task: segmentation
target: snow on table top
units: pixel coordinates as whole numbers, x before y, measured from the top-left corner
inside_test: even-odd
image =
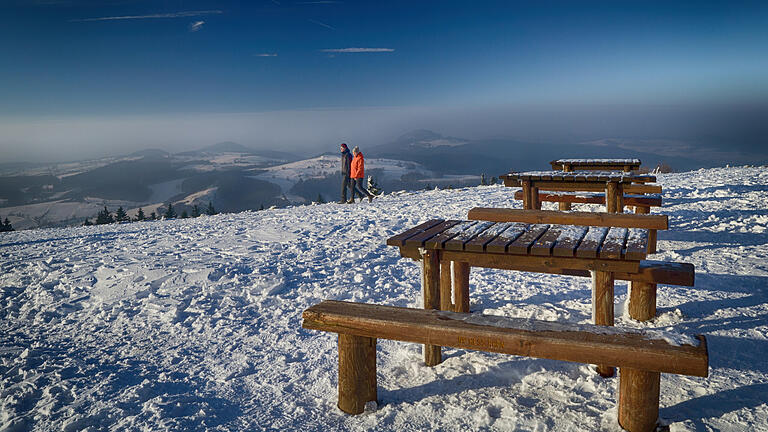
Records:
[[[345,416],[337,410],[337,341],[333,335],[301,329],[301,312],[324,298],[411,307],[421,307],[421,264],[403,258],[384,240],[431,218],[464,219],[470,207],[521,207],[510,199],[507,188],[495,186],[387,194],[369,203],[350,205],[327,204],[167,221],[1,233],[0,239],[0,430],[278,430],[403,431],[440,430],[617,430],[616,381],[600,379],[588,365],[461,350],[446,350],[445,362],[434,368],[424,366],[420,345],[381,340],[377,346],[378,410],[358,416]],[[649,259],[693,263],[697,269],[695,287],[658,286],[658,318],[641,324],[625,315],[629,284],[616,282],[616,327],[707,335],[711,372],[708,379],[662,375],[660,420],[672,430],[766,430],[768,407],[765,403],[768,345],[768,220],[768,169],[739,167],[658,175],[664,189],[670,229],[659,233],[659,253]],[[470,277],[472,311],[482,314],[584,325],[591,323],[591,288],[589,278],[473,268]]]
[[[642,162],[638,159],[558,159],[551,162],[554,163],[581,164],[639,164]]]

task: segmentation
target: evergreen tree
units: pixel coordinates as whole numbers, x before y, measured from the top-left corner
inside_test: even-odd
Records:
[[[367,184],[367,188],[370,193],[374,195],[380,195],[382,192],[382,190],[373,178],[372,176],[368,176]]]
[[[187,212],[188,211],[184,210],[181,215],[180,217],[183,218],[187,218],[189,217]]]
[[[265,210],[263,203],[260,205],[260,206],[259,210],[262,211],[260,210]]]
[[[211,202],[209,200],[209,203],[205,213],[208,215],[215,215],[216,213],[216,212]]]
[[[7,217],[6,217],[0,226],[0,232],[8,232],[15,231],[12,225]]]
[[[483,173],[482,172],[481,177],[480,185],[483,186],[487,185],[485,173]]]
[[[144,221],[146,218],[142,208],[139,208],[135,219],[137,221]]]
[[[86,218],[84,224],[83,222],[83,226],[91,226],[94,224],[90,222],[88,218]]]
[[[172,219],[177,217],[177,214],[173,208],[172,204],[170,203],[169,202],[168,207],[164,215],[164,218],[168,219]]]
[[[117,210],[116,213],[115,217],[115,221],[119,223],[128,221],[130,220],[127,214],[122,207],[121,205]]]
[[[201,215],[200,211],[199,206],[195,204],[193,207],[191,216],[195,218],[199,217]]]
[[[96,223],[98,225],[105,224],[109,224],[114,222],[114,218],[108,210],[106,206],[105,206],[103,211],[99,212],[97,216]]]
[[[319,204],[324,204],[325,202],[325,201],[322,196],[323,195],[319,193],[316,202]]]
[[[155,212],[154,211],[150,213],[149,219],[154,221],[155,220],[157,219],[157,216]]]

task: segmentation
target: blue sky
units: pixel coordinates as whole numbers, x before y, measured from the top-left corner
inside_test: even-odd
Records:
[[[173,119],[252,113],[281,112],[282,133],[290,135],[292,113],[320,110],[338,111],[340,126],[349,112],[372,113],[361,123],[369,125],[378,117],[402,119],[416,111],[423,113],[530,106],[573,107],[600,105],[642,106],[760,104],[768,99],[768,2],[596,2],[420,1],[362,2],[358,1],[70,0],[5,0],[0,7],[0,124],[13,129],[13,137],[0,138],[0,150],[12,154],[25,144],[43,143],[23,125],[66,121],[75,117],[83,132],[119,122],[120,117],[141,130],[143,119]],[[151,146],[174,141],[172,131],[155,141],[149,133],[134,138]],[[260,132],[278,146],[281,130],[265,126]],[[299,126],[309,131],[319,119]],[[336,139],[333,130],[319,141]],[[84,141],[101,139],[84,133]],[[189,139],[189,134],[180,134],[175,140]],[[341,125],[336,135],[348,134]],[[232,139],[223,133],[220,140]]]

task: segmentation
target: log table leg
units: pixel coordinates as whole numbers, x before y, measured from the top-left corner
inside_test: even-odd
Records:
[[[620,426],[630,432],[649,432],[655,430],[659,412],[659,401],[660,373],[644,371],[626,367],[621,367],[619,373],[619,396],[618,413]]]
[[[530,197],[532,209],[541,210],[541,202],[539,199],[539,188],[532,185],[530,189],[531,199]]]
[[[640,321],[646,321],[655,317],[656,313],[656,297],[657,285],[652,283],[633,281],[631,283],[629,306],[629,314],[631,318]]]
[[[453,265],[453,279],[454,283],[455,307],[454,312],[470,313],[469,303],[470,299],[469,294],[469,282],[470,268],[469,263],[465,262],[455,261]]]
[[[440,263],[438,250],[426,250],[422,258],[423,272],[423,289],[424,309],[434,309],[438,310],[440,307]],[[426,366],[434,366],[442,362],[441,347],[434,345],[424,345],[424,355]]]
[[[609,213],[617,213],[618,193],[618,182],[612,181],[607,181],[606,184],[606,211]]]
[[[638,214],[649,214],[650,212],[650,207],[646,206],[635,206],[635,213]]]
[[[363,413],[366,401],[377,401],[376,360],[376,339],[339,333],[338,338],[339,371],[338,384],[338,407],[343,411],[350,414],[358,414]]]
[[[454,307],[452,301],[452,262],[441,260],[440,263],[440,310],[449,311],[453,311]]]
[[[616,213],[623,213],[624,211],[624,199],[623,184],[621,183],[617,183],[616,200]]]
[[[592,293],[593,315],[593,320],[595,325],[614,326],[614,276],[612,272],[593,271],[592,276],[593,288]],[[615,373],[615,369],[609,365],[597,365],[597,372],[604,377],[612,377]]]
[[[559,210],[562,211],[570,211],[571,209],[571,203],[569,202],[559,202]]]
[[[533,209],[531,198],[531,182],[528,180],[523,180],[521,185],[523,194],[523,209]]]

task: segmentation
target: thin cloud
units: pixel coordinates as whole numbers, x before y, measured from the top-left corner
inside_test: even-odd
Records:
[[[332,26],[316,20],[310,19],[307,20],[310,22],[316,24],[329,29],[336,30],[336,28]]]
[[[389,52],[393,52],[396,50],[391,48],[363,48],[354,47],[350,48],[330,49],[323,49],[319,51],[329,53],[372,53]]]
[[[192,32],[196,32],[200,30],[205,23],[205,21],[199,20],[201,21],[196,21],[190,24],[189,27],[189,31]]]
[[[114,16],[106,17],[86,18],[69,20],[72,22],[88,22],[103,21],[126,20],[151,19],[156,19],[179,18],[201,16],[206,15],[221,14],[224,12],[220,10],[205,10],[201,11],[186,11],[171,13],[140,15]]]
[[[253,56],[258,57],[276,57],[279,55],[276,53],[260,53]]]

